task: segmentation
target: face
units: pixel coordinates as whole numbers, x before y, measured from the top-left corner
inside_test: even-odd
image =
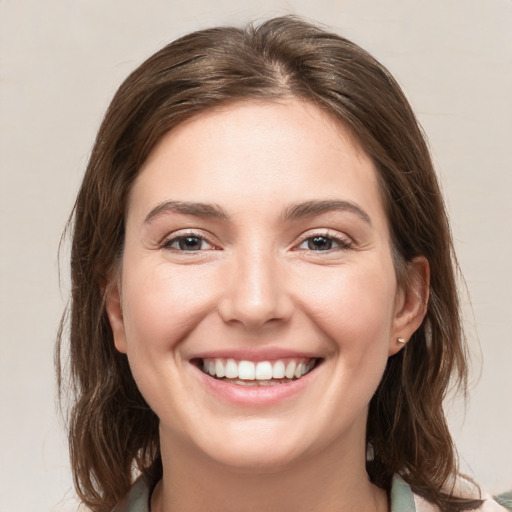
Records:
[[[373,164],[344,127],[314,106],[295,100],[278,103],[239,103],[200,115],[167,134],[151,153],[131,191],[127,210],[125,247],[117,284],[106,302],[117,349],[126,354],[139,389],[159,418],[162,445],[173,446],[180,453],[240,468],[277,468],[330,451],[363,455],[368,404],[380,381],[388,356],[398,350],[397,337],[408,338],[422,319],[416,294],[398,288],[392,260],[389,230]]]

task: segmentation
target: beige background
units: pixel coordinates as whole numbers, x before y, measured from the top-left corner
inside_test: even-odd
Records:
[[[0,512],[75,510],[64,436],[56,410],[52,354],[56,328],[69,290],[65,278],[59,290],[57,259],[59,239],[76,193],[99,122],[113,92],[127,73],[163,44],[188,31],[219,23],[237,23],[292,12],[321,21],[366,47],[387,65],[404,87],[427,133],[447,197],[459,256],[472,299],[474,313],[468,315],[468,328],[475,356],[474,384],[464,423],[460,401],[450,407],[450,419],[465,469],[493,492],[512,486],[512,168],[512,1],[508,0],[330,0],[298,1],[196,0],[180,1],[91,0],[0,0],[0,403]],[[64,256],[63,275],[68,275]],[[482,350],[476,346],[477,332]]]

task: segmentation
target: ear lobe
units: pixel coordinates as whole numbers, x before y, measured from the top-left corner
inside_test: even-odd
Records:
[[[114,339],[114,343],[117,350],[122,353],[127,353],[127,348],[123,315],[120,290],[120,286],[117,279],[115,279],[106,287],[105,296],[105,306],[107,314],[112,330]]]
[[[393,325],[392,334],[389,346],[389,356],[397,353],[407,342],[413,334],[420,326],[426,314],[429,296],[430,270],[428,261],[424,256],[420,256],[413,259],[407,266],[407,274],[406,283],[402,286],[397,295],[395,314]]]

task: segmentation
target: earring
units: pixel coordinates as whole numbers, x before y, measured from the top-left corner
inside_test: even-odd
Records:
[[[397,340],[397,342],[401,344],[405,344],[406,342],[405,338],[398,337]]]

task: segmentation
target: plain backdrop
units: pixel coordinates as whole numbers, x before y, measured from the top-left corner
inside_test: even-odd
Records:
[[[0,512],[76,511],[62,422],[56,410],[53,347],[59,319],[69,293],[65,245],[59,285],[57,252],[61,234],[73,203],[94,137],[107,104],[122,79],[143,60],[166,43],[187,32],[217,24],[241,24],[249,20],[293,13],[317,20],[362,45],[383,62],[402,84],[427,134],[447,200],[460,261],[472,301],[472,311],[465,299],[468,332],[474,359],[470,397],[466,410],[460,400],[446,403],[464,469],[492,492],[512,487],[512,92],[512,0],[322,0],[306,1],[188,0],[184,2],[169,0],[0,0],[0,490]]]

